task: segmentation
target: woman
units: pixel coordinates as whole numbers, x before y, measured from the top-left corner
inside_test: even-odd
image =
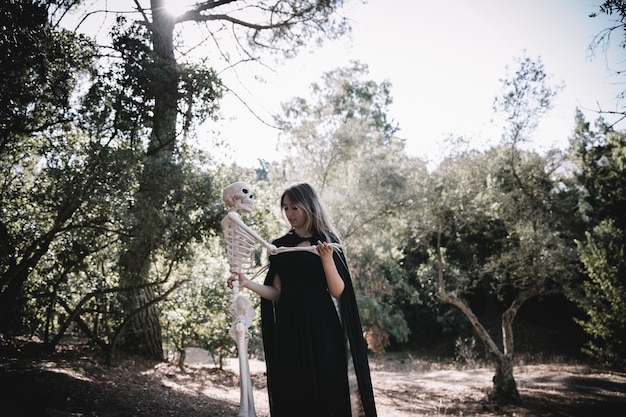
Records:
[[[361,405],[367,417],[375,417],[376,413],[366,349],[352,284],[344,255],[333,247],[340,242],[315,191],[309,184],[301,183],[288,188],[281,197],[281,206],[292,228],[288,233],[272,242],[278,247],[317,246],[317,254],[310,251],[284,251],[270,256],[270,267],[264,283],[260,284],[239,275],[239,288],[248,288],[262,296],[261,309],[262,328],[267,370],[267,380],[271,417],[351,417],[351,405],[348,381],[346,335],[359,387]],[[333,298],[339,300],[339,316]]]

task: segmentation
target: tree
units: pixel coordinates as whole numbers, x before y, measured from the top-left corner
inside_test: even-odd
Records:
[[[389,82],[378,83],[361,79],[368,74],[368,66],[354,61],[351,66],[334,70],[322,75],[322,83],[311,84],[311,99],[297,98],[283,105],[285,117],[277,117],[277,123],[283,133],[282,139],[290,157],[286,158],[286,175],[290,181],[305,179],[314,183],[333,213],[333,218],[344,239],[352,245],[358,245],[363,235],[384,230],[410,197],[410,182],[425,172],[425,165],[419,161],[413,161],[406,155],[404,141],[395,135],[398,129],[388,118],[388,107],[392,101]]]
[[[626,220],[623,215],[626,208],[626,178],[624,174],[626,159],[626,133],[617,131],[600,118],[594,131],[581,113],[577,112],[575,133],[570,142],[573,162],[576,163],[576,178],[578,183],[584,190],[582,197],[580,214],[584,217],[588,231],[604,220],[610,219],[614,222],[616,227],[622,230],[626,230]]]
[[[529,160],[520,166],[526,189],[532,191],[533,199],[522,196],[517,188],[511,188],[510,172],[505,171],[508,165],[506,148],[496,148],[482,155],[454,159],[446,162],[433,175],[426,216],[421,222],[417,237],[427,245],[430,257],[416,272],[426,282],[431,281],[434,273],[437,277],[436,286],[442,301],[455,307],[465,315],[495,368],[494,383],[490,397],[499,402],[519,402],[519,395],[513,374],[515,348],[513,326],[514,319],[524,303],[534,297],[561,292],[574,275],[576,259],[570,236],[561,232],[560,219],[566,217],[569,207],[561,203],[561,195],[555,191],[558,180],[545,171],[546,160],[532,154],[520,155]],[[490,333],[492,329],[482,322],[490,317],[490,311],[486,306],[491,304],[501,315],[501,343]]]
[[[3,177],[0,200],[0,332],[16,333],[23,330],[22,316],[27,300],[24,293],[24,286],[31,272],[48,252],[57,238],[70,230],[99,220],[92,218],[76,219],[77,212],[86,208],[85,193],[93,193],[97,188],[117,176],[116,172],[107,173],[102,169],[110,160],[110,153],[96,142],[87,143],[67,125],[74,115],[71,98],[80,75],[88,75],[93,72],[94,46],[85,39],[70,32],[54,29],[48,20],[48,9],[45,3],[25,1],[9,1],[0,12],[4,28],[0,40],[4,53],[0,59],[0,75],[5,80],[10,80],[0,97],[0,169]]]
[[[559,160],[554,153],[545,161],[532,157],[525,162],[519,153],[518,146],[536,126],[541,116],[550,109],[552,100],[562,87],[558,85],[551,85],[540,59],[533,61],[526,57],[518,61],[519,67],[511,78],[502,80],[505,89],[501,100],[496,99],[495,106],[506,114],[510,127],[504,136],[510,147],[506,156],[508,160],[498,178],[502,190],[511,201],[510,205],[503,205],[509,221],[509,233],[517,242],[494,262],[492,272],[508,274],[507,284],[514,292],[510,305],[502,315],[503,351],[494,352],[492,344],[489,350],[497,367],[494,379],[494,397],[500,401],[516,400],[518,395],[513,376],[513,322],[521,306],[532,297],[553,291],[573,277],[567,267],[572,265],[572,250],[568,250],[567,237],[558,232],[559,216],[555,217],[556,213],[567,213],[568,207],[559,206],[556,192],[556,182],[553,175],[557,168]],[[555,166],[550,158],[555,158]]]
[[[438,290],[442,301],[459,309],[469,321],[495,367],[491,397],[500,403],[516,402],[520,399],[513,373],[514,355],[513,322],[520,308],[530,299],[539,295],[557,292],[572,278],[575,259],[571,237],[563,233],[559,223],[573,209],[567,204],[573,201],[559,192],[557,169],[560,165],[557,152],[542,157],[533,152],[523,152],[519,148],[542,114],[549,109],[556,88],[549,85],[541,62],[523,59],[513,77],[503,81],[503,95],[496,100],[496,107],[507,115],[508,124],[503,143],[481,155],[476,153],[461,154],[442,163],[432,176],[423,220],[416,220],[416,237],[427,244],[428,259],[418,272],[427,281],[436,273]],[[494,297],[502,308],[501,321],[502,344],[500,348],[474,310],[472,299],[480,299],[487,294]]]
[[[311,39],[343,34],[347,28],[345,20],[332,20],[333,14],[342,1],[259,1],[251,4],[243,1],[200,1],[179,16],[168,15],[164,0],[151,0],[149,6],[138,0],[135,3],[138,20],[114,39],[118,41],[114,49],[118,51],[127,79],[136,90],[131,90],[133,99],[141,99],[141,112],[146,118],[138,120],[147,131],[147,141],[139,143],[143,151],[141,159],[142,169],[137,174],[138,181],[132,195],[134,214],[119,261],[120,281],[125,288],[135,287],[136,291],[123,295],[122,304],[127,313],[140,311],[131,322],[122,342],[126,348],[139,351],[149,357],[160,360],[163,356],[158,306],[152,303],[154,287],[146,284],[152,283],[152,255],[164,246],[164,237],[161,233],[164,222],[163,210],[171,193],[180,188],[180,168],[177,162],[181,144],[177,129],[179,125],[180,103],[187,97],[181,96],[180,85],[185,81],[175,53],[174,34],[177,27],[187,21],[205,25],[208,37],[218,38],[217,33],[226,28],[231,29],[239,46],[244,45],[240,38],[245,36],[249,50],[245,49],[246,59],[252,59],[251,51],[260,48],[284,51],[288,55]],[[218,81],[215,76],[203,77],[204,83],[195,90],[189,90],[191,99],[207,91],[216,93],[206,95],[207,100],[213,102],[219,99]],[[118,25],[125,25],[125,19],[118,19]],[[89,10],[84,17],[91,16]],[[185,116],[194,114],[188,111]]]
[[[622,367],[626,362],[626,287],[623,282],[626,272],[624,236],[621,230],[615,227],[615,223],[611,220],[605,220],[599,224],[591,231],[586,233],[586,241],[576,241],[580,252],[580,256],[589,277],[583,283],[582,291],[583,297],[577,299],[577,303],[586,311],[586,318],[577,320],[585,332],[590,335],[591,339],[583,350],[591,357],[608,366]]]
[[[398,129],[388,117],[388,107],[392,102],[389,82],[378,83],[367,79],[368,69],[363,63],[353,62],[350,66],[336,69],[322,75],[322,82],[311,84],[311,95],[307,99],[298,97],[283,105],[284,117],[277,116],[277,123],[283,131],[282,139],[290,155],[286,160],[286,176],[289,181],[304,180],[313,183],[325,202],[348,250],[351,268],[370,349],[382,354],[391,336],[399,342],[406,341],[409,331],[405,320],[397,306],[406,291],[404,271],[398,267],[397,233],[405,224],[406,208],[416,192],[414,188],[420,175],[425,173],[425,165],[408,157],[405,152],[404,142],[395,135]]]
[[[576,181],[581,190],[579,201],[579,214],[582,231],[579,235],[577,243],[585,274],[579,291],[572,291],[571,298],[585,312],[585,317],[577,321],[591,338],[584,350],[591,357],[609,366],[622,366],[626,361],[626,348],[623,341],[626,330],[626,268],[623,257],[626,240],[624,233],[626,222],[623,214],[626,209],[626,137],[623,132],[617,132],[600,118],[597,123],[597,128],[594,132],[579,111],[577,115],[577,128],[570,142],[573,160],[576,164]]]

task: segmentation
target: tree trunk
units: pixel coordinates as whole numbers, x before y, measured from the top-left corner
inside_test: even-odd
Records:
[[[522,291],[518,295],[508,309],[502,314],[502,320],[503,354],[499,355],[495,361],[496,369],[496,373],[493,379],[494,386],[491,396],[494,401],[501,403],[518,403],[520,399],[513,373],[514,363],[513,359],[514,355],[513,322],[521,306],[529,299],[536,295],[536,291]]]
[[[515,316],[524,301],[528,299],[528,293],[520,294],[511,306],[503,315],[502,321],[503,341],[505,353],[503,354],[487,331],[467,304],[457,296],[446,291],[443,273],[444,267],[443,256],[441,252],[441,233],[438,233],[437,252],[439,290],[442,301],[458,308],[468,318],[478,337],[486,348],[495,365],[495,372],[492,390],[489,396],[491,400],[501,404],[519,403],[520,399],[513,373],[513,336],[512,323]]]
[[[163,243],[162,235],[165,225],[161,213],[168,189],[165,177],[169,176],[171,163],[154,157],[149,154],[144,161],[145,166],[140,189],[135,196],[135,224],[125,251],[120,259],[121,268],[120,287],[131,289],[120,295],[125,314],[129,316],[140,310],[140,314],[135,314],[124,330],[119,343],[122,349],[143,355],[150,359],[163,360],[162,338],[160,322],[160,311],[156,304],[146,307],[155,297],[154,287],[147,284],[158,281],[152,276],[152,255]]]
[[[494,377],[493,378],[493,389],[489,396],[490,399],[500,404],[515,404],[520,402],[520,397],[513,374],[513,370],[514,364],[512,355],[504,354],[506,355],[498,355],[495,361],[496,368]]]
[[[165,226],[163,218],[160,214],[169,192],[177,186],[173,156],[176,146],[176,133],[178,86],[179,78],[173,51],[173,37],[174,21],[165,11],[162,0],[151,0],[153,21],[149,26],[152,32],[153,47],[158,57],[153,74],[159,75],[151,80],[154,84],[155,101],[152,131],[148,148],[144,158],[144,169],[139,189],[135,196],[135,223],[125,251],[120,258],[121,273],[120,286],[125,287],[141,287],[125,294],[121,299],[127,316],[142,308],[140,313],[135,315],[126,327],[120,342],[122,348],[142,354],[151,359],[163,360],[162,337],[158,306],[154,304],[142,309],[155,298],[154,288],[143,285],[157,280],[150,279],[151,267],[151,256],[163,244],[162,235]]]
[[[9,334],[13,335],[22,333],[23,329],[22,317],[25,300],[23,293],[24,284],[28,277],[28,271],[23,269],[16,271],[12,268],[4,275],[0,281],[2,285],[0,296],[0,333]]]

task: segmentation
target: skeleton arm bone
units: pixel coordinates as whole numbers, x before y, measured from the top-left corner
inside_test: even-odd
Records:
[[[304,246],[286,247],[282,246],[270,251],[270,254],[274,255],[280,253],[300,251],[306,251],[314,253],[319,255],[317,245],[311,245],[309,246]],[[341,245],[337,243],[329,243],[334,249],[340,251],[343,249]]]

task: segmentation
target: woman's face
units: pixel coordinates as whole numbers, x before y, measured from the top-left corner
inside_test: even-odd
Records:
[[[290,200],[288,196],[284,196],[282,203],[282,207],[286,217],[292,227],[297,231],[301,231],[305,225],[306,221],[306,217],[305,213],[299,206],[295,204]]]

